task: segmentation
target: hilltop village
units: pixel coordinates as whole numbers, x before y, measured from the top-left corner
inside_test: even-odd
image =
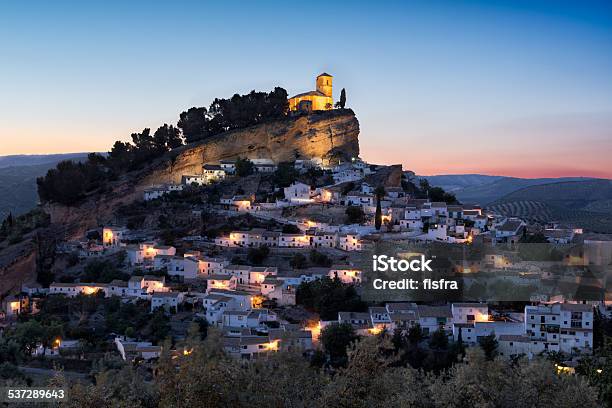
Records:
[[[507,250],[519,242],[526,228],[525,222],[488,213],[478,206],[416,198],[404,187],[379,187],[374,181],[377,173],[389,173],[390,167],[370,164],[357,158],[331,167],[323,165],[320,160],[300,160],[281,168],[270,160],[228,160],[204,165],[200,174],[183,174],[183,184],[150,187],[144,191],[141,205],[145,208],[183,201],[206,188],[235,184],[241,165],[248,168],[246,178],[288,171],[298,179],[315,174],[327,182],[310,184],[296,180],[260,201],[255,198],[261,193],[220,195],[218,202],[189,206],[187,217],[194,221],[204,217],[252,224],[250,228],[220,228],[214,236],[192,235],[173,238],[176,245],[167,245],[154,229],[109,225],[88,232],[84,240],[59,244],[58,252],[69,258],[75,271],[81,265],[113,263],[125,279],[97,282],[82,279],[53,281],[48,287],[24,285],[22,293],[5,301],[5,316],[11,319],[24,312],[35,313],[38,302],[45,296],[99,296],[146,304],[151,314],[161,311],[173,321],[200,320],[223,331],[226,352],[241,358],[252,358],[287,347],[315,350],[321,330],[328,325],[347,323],[361,336],[419,326],[426,336],[440,330],[456,340],[461,336],[465,345],[478,345],[477,339],[493,335],[499,344],[500,355],[536,355],[545,351],[564,352],[568,354],[588,352],[593,346],[593,307],[599,307],[603,313],[611,313],[604,304],[578,304],[558,296],[548,299],[545,292],[540,293],[541,304],[525,306],[523,310],[498,310],[486,303],[460,302],[432,305],[393,302],[366,308],[362,311],[340,310],[334,319],[323,319],[298,305],[300,286],[327,279],[359,291],[364,271],[352,262],[354,254],[362,252],[379,240],[427,244],[440,243],[462,245],[487,242]],[[497,273],[501,280],[515,282],[517,286],[528,286],[544,279],[546,272],[531,264],[529,273],[520,267],[528,264],[503,251],[470,263],[458,265],[457,271],[469,276],[472,269]],[[159,356],[162,346],[118,333],[113,340],[124,359],[126,347],[145,360]],[[64,347],[76,347],[75,339],[62,339],[56,347],[45,351],[39,343],[33,352],[52,356]],[[579,230],[548,229],[544,232],[553,240],[566,239],[568,243]],[[400,172],[404,186],[415,181],[411,172]],[[382,224],[376,227],[377,206]]]
[[[266,157],[233,157],[203,163],[198,171],[180,174],[180,183],[150,184],[140,192],[139,199],[114,211],[114,221],[88,230],[78,239],[59,240],[55,248],[56,273],[49,284],[27,283],[2,301],[4,330],[39,314],[62,322],[27,342],[27,354],[41,361],[74,360],[71,367],[82,367],[107,352],[124,361],[151,364],[161,358],[165,338],[172,338],[172,352],[187,355],[191,351],[181,346],[193,323],[203,332],[214,328],[221,333],[223,351],[238,359],[259,359],[281,351],[298,350],[310,356],[323,354],[330,365],[338,358],[325,343],[325,333],[351,332],[351,338],[377,336],[383,333],[410,335],[426,347],[434,340],[468,347],[482,347],[505,359],[556,353],[559,371],[572,371],[581,357],[592,354],[597,338],[597,319],[612,318],[612,304],[604,302],[605,270],[595,267],[611,263],[606,238],[556,223],[538,225],[496,214],[475,203],[459,203],[453,195],[430,185],[400,165],[371,164],[358,157],[301,157],[282,162]],[[404,258],[436,255],[449,275],[462,281],[462,297],[430,301],[373,301],[365,296],[369,264],[362,258],[383,247],[408,248]],[[317,90],[289,98],[290,115],[308,115],[316,111],[332,110],[331,75],[323,74],[316,79]],[[545,257],[524,248],[521,243],[545,247]],[[592,301],[584,301],[579,295],[583,291],[597,294]],[[479,248],[488,248],[471,256],[465,255]],[[452,251],[446,248],[458,249],[462,255],[455,257]],[[595,265],[585,274],[586,265]]]

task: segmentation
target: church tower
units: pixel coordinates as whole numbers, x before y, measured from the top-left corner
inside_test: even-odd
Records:
[[[323,73],[316,77],[316,90],[328,97],[332,97],[332,76],[326,73]]]

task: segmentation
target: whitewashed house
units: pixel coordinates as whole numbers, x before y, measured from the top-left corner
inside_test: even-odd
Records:
[[[209,164],[204,164],[202,168],[202,172],[206,179],[206,183],[210,183],[216,181],[224,179],[226,175],[226,171],[221,165]]]
[[[525,331],[535,347],[535,352],[548,351],[561,351],[567,353],[572,353],[574,349],[593,349],[593,309],[592,305],[561,303],[549,305],[525,306]]]
[[[219,274],[223,272],[223,270],[230,262],[223,258],[199,257],[198,262],[198,270],[200,276],[205,276]]]
[[[357,234],[353,233],[346,233],[344,234],[340,234],[338,238],[338,248],[345,251],[362,251],[362,242]]]
[[[130,231],[125,228],[119,227],[106,226],[108,227],[103,227],[102,232],[102,242],[105,247],[119,247],[127,234]]]
[[[302,204],[303,203],[308,203],[312,202],[311,195],[311,187],[304,183],[299,182],[295,182],[289,186],[284,188],[284,193],[285,199],[292,203]]]
[[[362,272],[361,270],[350,265],[332,265],[329,271],[328,276],[332,279],[339,279],[342,283],[349,284],[357,284],[361,283],[361,278]]]
[[[163,308],[167,311],[178,311],[178,305],[182,303],[184,299],[184,293],[180,292],[154,292],[151,297],[151,312],[155,311],[158,308]]]
[[[154,186],[150,187],[144,190],[144,200],[147,201],[157,199],[169,193],[176,191],[182,191],[184,185],[180,184],[178,185],[170,184],[164,184],[166,185]]]
[[[237,285],[237,280],[235,276],[227,275],[210,275],[206,277],[207,283],[207,292],[214,290],[222,289],[229,290],[235,290]]]
[[[231,160],[225,159],[224,160],[220,160],[219,162],[220,167],[224,170],[226,174],[234,174],[235,172],[235,160]]]

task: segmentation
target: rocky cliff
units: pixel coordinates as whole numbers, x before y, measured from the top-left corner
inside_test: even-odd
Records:
[[[217,162],[222,159],[243,158],[268,158],[278,162],[317,157],[327,159],[340,156],[349,159],[359,155],[359,122],[351,109],[320,112],[287,118],[282,120],[224,133],[204,141],[184,146],[174,150],[162,158],[155,161],[144,169],[124,176],[118,181],[113,183],[104,194],[96,194],[89,197],[77,206],[48,205],[44,208],[51,216],[51,223],[65,226],[65,238],[75,238],[81,235],[89,228],[113,221],[113,211],[119,206],[142,198],[144,189],[153,185],[165,183],[180,183],[182,175],[200,173],[203,164]]]
[[[144,185],[166,182],[180,183],[182,174],[199,174],[204,163],[213,163],[221,159],[245,158],[256,159],[269,158],[276,162],[291,161],[300,158],[311,158],[316,157],[327,158],[333,153],[341,154],[346,160],[359,155],[358,135],[359,131],[359,124],[352,110],[333,110],[300,116],[224,133],[201,143],[188,146],[177,150],[176,156],[160,165],[143,180]]]

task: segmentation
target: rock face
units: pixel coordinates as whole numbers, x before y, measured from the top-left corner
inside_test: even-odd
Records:
[[[317,157],[326,158],[335,153],[342,155],[346,160],[359,155],[358,137],[360,124],[351,110],[333,110],[305,115],[224,133],[201,143],[178,149],[175,157],[160,166],[144,179],[142,184],[157,184],[166,182],[179,183],[183,174],[201,174],[202,165],[224,159],[244,158],[255,159],[268,159],[278,162]]]
[[[142,198],[144,189],[153,185],[165,183],[180,183],[182,175],[201,173],[202,165],[206,163],[217,162],[222,159],[245,158],[268,158],[278,162],[319,157],[327,160],[331,156],[349,159],[359,155],[359,123],[352,110],[345,109],[313,113],[308,115],[289,117],[281,121],[272,122],[243,129],[227,132],[201,142],[188,145],[174,150],[165,157],[157,160],[145,169],[125,175],[118,181],[112,184],[104,194],[93,195],[77,205],[71,207],[55,204],[45,205],[45,211],[51,215],[51,223],[65,226],[65,239],[75,238],[83,234],[87,229],[113,221],[113,213],[120,205],[127,204]]]
[[[27,240],[9,247],[0,251],[0,300],[6,293],[16,293],[20,291],[22,283],[29,282],[34,282],[36,278],[36,251],[32,240]]]

